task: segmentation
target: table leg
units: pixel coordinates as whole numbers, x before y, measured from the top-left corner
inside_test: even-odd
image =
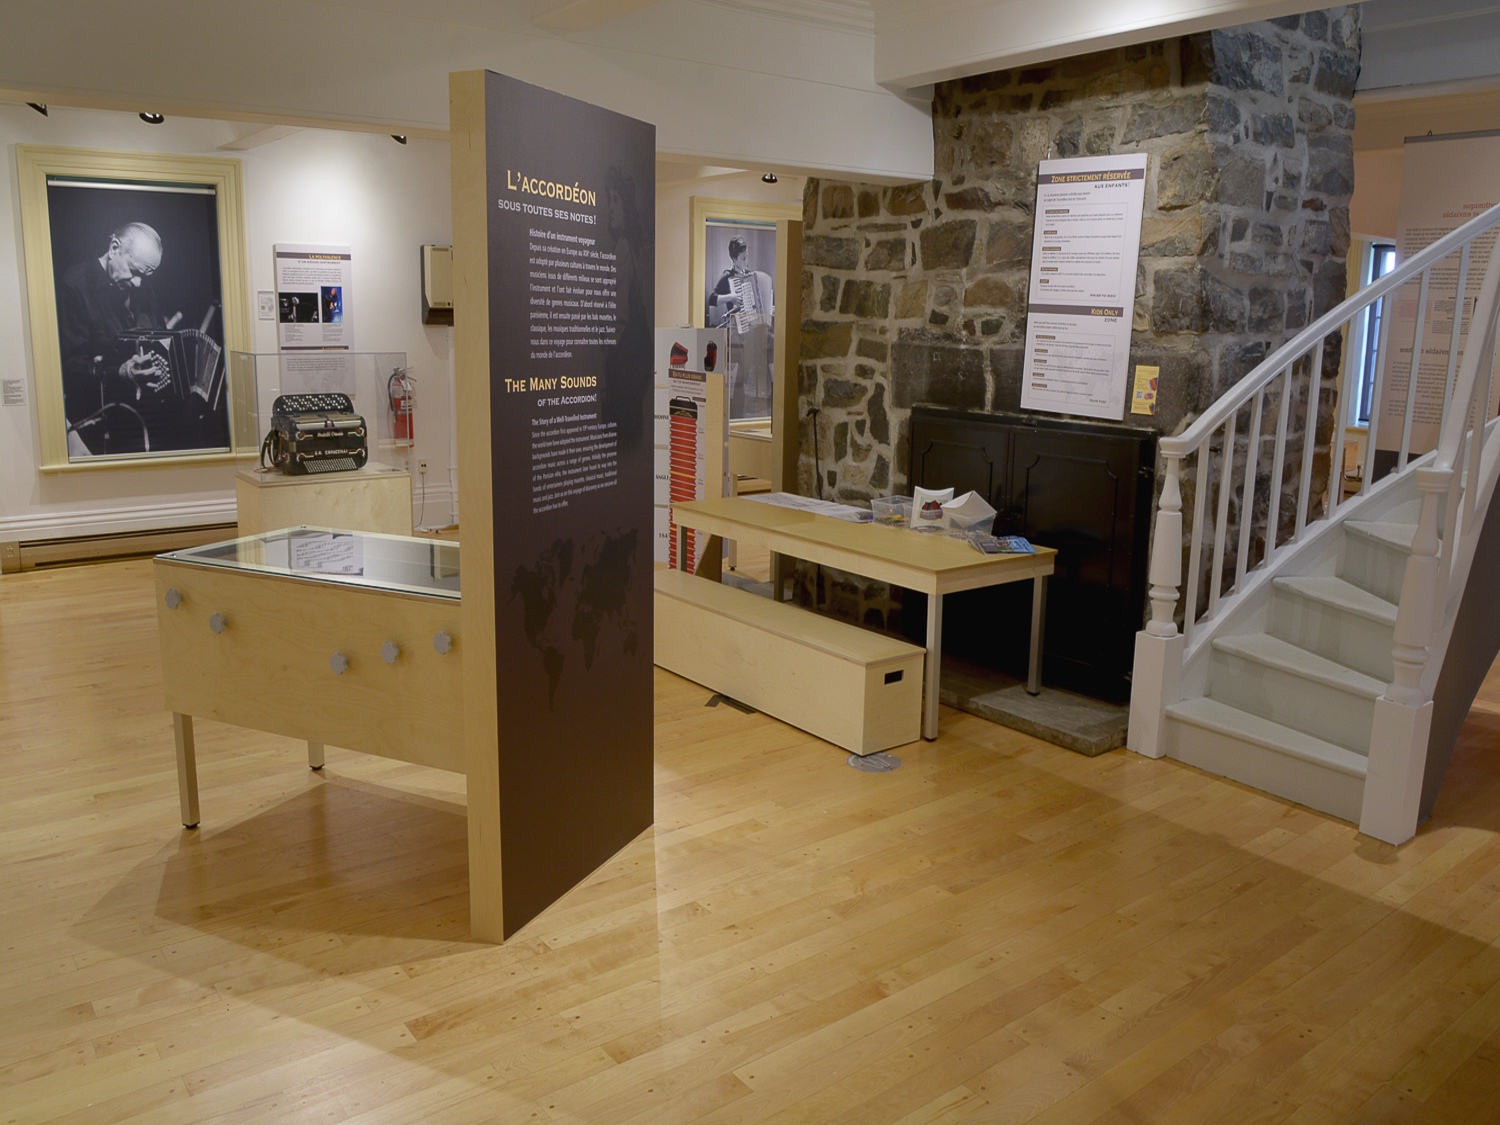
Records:
[[[943,595],[933,594],[928,598],[926,649],[922,733],[925,739],[932,740],[938,736],[938,714],[940,677]]]
[[[308,760],[309,768],[316,770],[322,769],[325,763],[325,751],[324,744],[309,741],[307,744],[308,748]]]
[[[1031,632],[1027,684],[1026,691],[1032,695],[1039,694],[1042,658],[1042,649],[1045,627],[1045,611],[1047,576],[1039,576],[1033,579],[1033,596],[1031,622]]]
[[[173,719],[179,792],[182,820],[185,827],[194,828],[200,823],[192,715],[174,712]]]
[[[768,552],[770,574],[773,590],[773,599],[780,604],[784,599],[784,571],[780,555],[774,552]]]

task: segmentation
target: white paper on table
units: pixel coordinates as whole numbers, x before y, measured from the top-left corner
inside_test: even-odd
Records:
[[[956,517],[965,524],[976,522],[986,517],[993,517],[997,511],[991,506],[975,491],[970,491],[947,502],[942,505],[943,512],[949,517]]]

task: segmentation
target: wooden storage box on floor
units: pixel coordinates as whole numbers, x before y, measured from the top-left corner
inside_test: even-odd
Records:
[[[918,740],[920,733],[924,649],[678,570],[656,571],[655,616],[655,664],[862,756]]]

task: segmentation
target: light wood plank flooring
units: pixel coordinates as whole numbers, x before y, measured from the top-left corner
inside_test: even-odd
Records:
[[[844,754],[765,717],[706,705],[702,688],[658,673],[656,826],[501,948],[468,941],[463,788],[458,777],[329,748],[327,769],[310,773],[302,744],[208,722],[197,724],[203,827],[179,827],[170,717],[163,709],[148,560],[14,574],[0,579],[0,724],[4,918],[0,931],[0,1123],[611,1123],[1151,1123],[1474,1122],[1500,1120],[1500,683],[1494,673],[1466,728],[1435,820],[1400,850],[1358,836],[1351,826],[1174,764],[1117,751],[1092,760],[946,709],[939,742],[902,748],[899,771],[869,775],[847,767]]]

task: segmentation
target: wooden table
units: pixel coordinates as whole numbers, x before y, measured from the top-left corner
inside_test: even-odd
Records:
[[[1039,690],[1046,579],[1053,571],[1055,550],[1038,546],[1034,555],[985,556],[961,540],[868,523],[855,523],[739,497],[675,503],[672,518],[681,527],[872,578],[928,595],[922,734],[927,739],[937,738],[943,595],[950,593],[1024,580],[1034,583],[1027,690],[1035,695]]]

